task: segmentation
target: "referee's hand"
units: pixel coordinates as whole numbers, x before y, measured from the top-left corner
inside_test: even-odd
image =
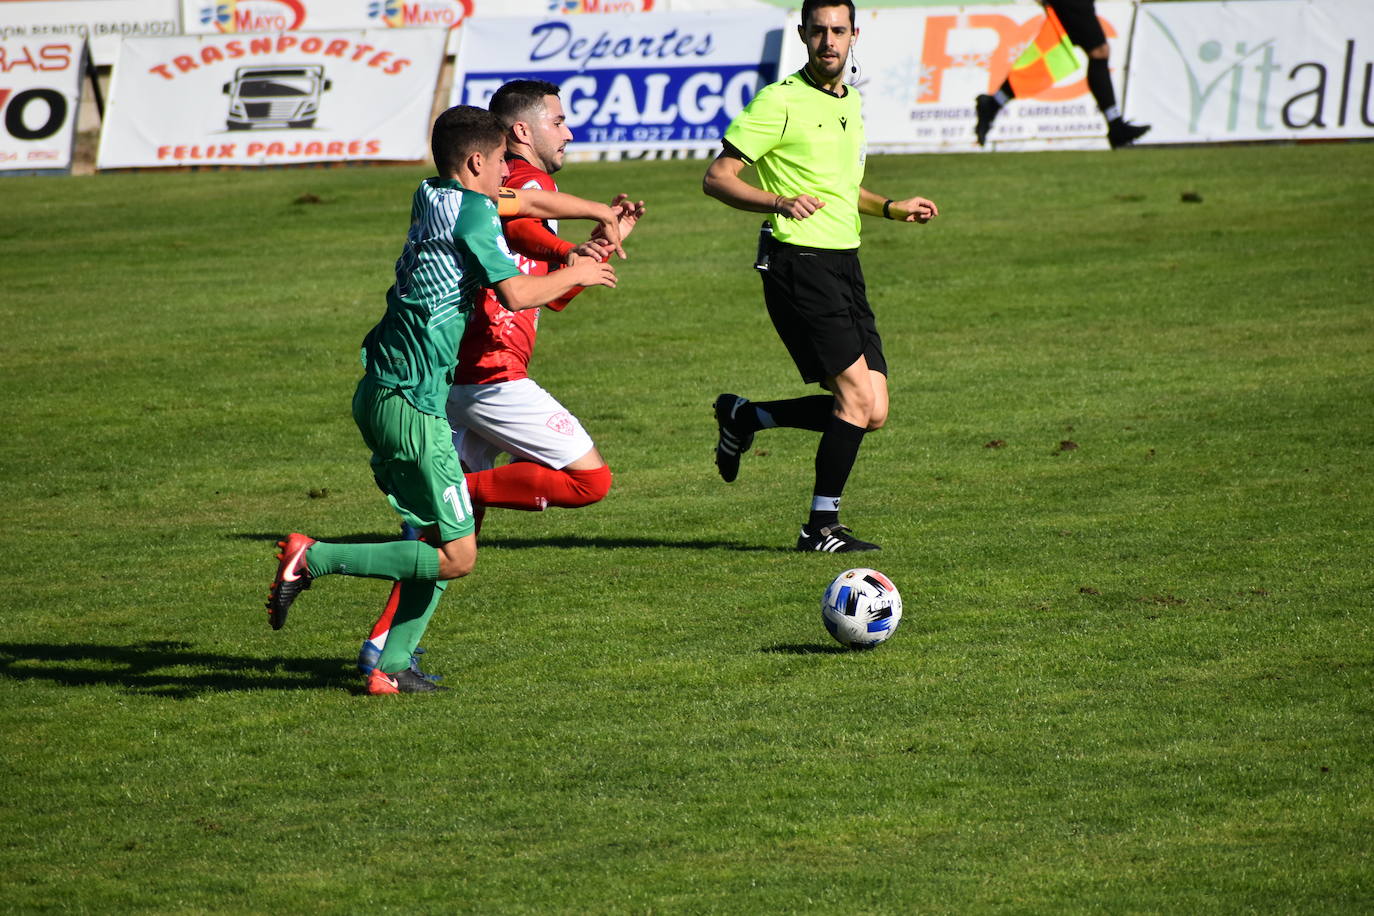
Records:
[[[907,222],[914,222],[923,224],[938,216],[938,208],[934,202],[922,197],[913,197],[905,200],[893,202],[890,209],[894,219]]]
[[[775,212],[788,219],[803,219],[809,217],[825,206],[824,202],[805,194],[790,198],[779,195],[775,203]]]

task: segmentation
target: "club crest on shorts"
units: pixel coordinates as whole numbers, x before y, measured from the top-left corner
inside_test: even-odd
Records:
[[[574,435],[575,431],[574,423],[570,415],[565,411],[559,411],[548,418],[546,424],[549,428],[558,433],[570,437]]]

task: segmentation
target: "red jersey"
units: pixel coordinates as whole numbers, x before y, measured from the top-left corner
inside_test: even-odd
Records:
[[[538,328],[540,308],[511,311],[501,305],[493,290],[487,288],[484,300],[468,318],[467,326],[460,344],[454,384],[489,384],[526,378]],[[503,232],[523,274],[541,277],[550,272],[550,262],[560,264],[574,246],[556,236],[557,224],[527,217],[503,219]],[[510,175],[506,185],[519,189],[559,190],[552,177],[523,158],[513,156],[508,159]],[[566,304],[568,296],[549,305],[558,311]]]

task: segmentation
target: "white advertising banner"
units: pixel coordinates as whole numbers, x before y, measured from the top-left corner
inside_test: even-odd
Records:
[[[849,78],[863,95],[868,148],[872,152],[976,152],[974,99],[977,94],[996,92],[1022,50],[1034,39],[1043,21],[1043,11],[1035,4],[859,10],[853,60],[858,72]],[[1056,148],[1106,148],[1106,125],[1086,84],[1086,55],[1075,47],[1081,66],[1078,71],[1036,96],[1014,101],[1001,112],[988,138],[987,150],[1022,150]],[[1133,3],[1106,1],[1095,6],[1110,44],[1113,81],[1121,99],[1123,66],[1129,58]],[[791,72],[805,65],[806,51],[796,32],[797,13],[791,13],[783,39],[782,72]]]
[[[81,38],[49,39],[25,38],[0,40],[0,170],[70,170],[73,143],[84,63],[85,43]]]
[[[1137,20],[1132,82],[1126,110],[1130,119],[1152,124],[1149,143],[1175,143],[1374,137],[1374,84],[1374,2],[1362,0],[1249,0],[1242,2],[1151,3],[1142,6]]]
[[[300,32],[125,40],[116,65],[97,158],[97,168],[203,165],[260,165],[359,160],[418,160],[428,158],[430,115],[447,33],[440,29],[373,30],[357,32]]]
[[[695,149],[716,147],[730,121],[763,85],[776,79],[778,35],[786,14],[780,11],[683,14],[650,14],[631,17],[559,17],[540,20],[474,19],[464,27],[453,80],[451,103],[486,106],[493,91],[514,78],[540,78],[561,86],[561,97],[574,138],[573,150],[589,152]]]
[[[617,14],[651,12],[664,6],[667,0],[180,0],[186,32],[208,34],[378,28],[450,28],[449,54],[457,52],[457,28],[472,17],[543,17],[567,14]]]
[[[28,2],[0,2],[0,40],[67,41],[78,43],[88,39],[93,62],[100,67],[113,64],[121,37],[147,37],[176,35],[180,32],[178,0],[28,0]]]

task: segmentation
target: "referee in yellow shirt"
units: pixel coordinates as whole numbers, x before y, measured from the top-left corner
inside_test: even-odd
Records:
[[[774,427],[803,428],[822,433],[815,458],[815,481],[809,515],[796,544],[799,551],[849,552],[880,549],[858,538],[839,519],[840,500],[866,431],[881,428],[888,415],[887,366],[872,310],[868,304],[858,254],[861,213],[900,221],[925,223],[939,214],[935,203],[919,196],[896,201],[862,187],[866,147],[859,94],[842,79],[857,32],[850,0],[804,0],[798,32],[809,53],[805,68],[762,89],[726,130],[723,152],[709,166],[703,181],[704,192],[737,209],[771,214],[761,233],[758,262],[769,316],[806,384],[819,383],[829,394],[755,403],[735,394],[721,394],[713,405],[719,430],[715,462],[725,482],[736,479],[741,454],[750,448],[757,430]],[[747,163],[755,166],[760,188],[745,182],[739,175]]]

